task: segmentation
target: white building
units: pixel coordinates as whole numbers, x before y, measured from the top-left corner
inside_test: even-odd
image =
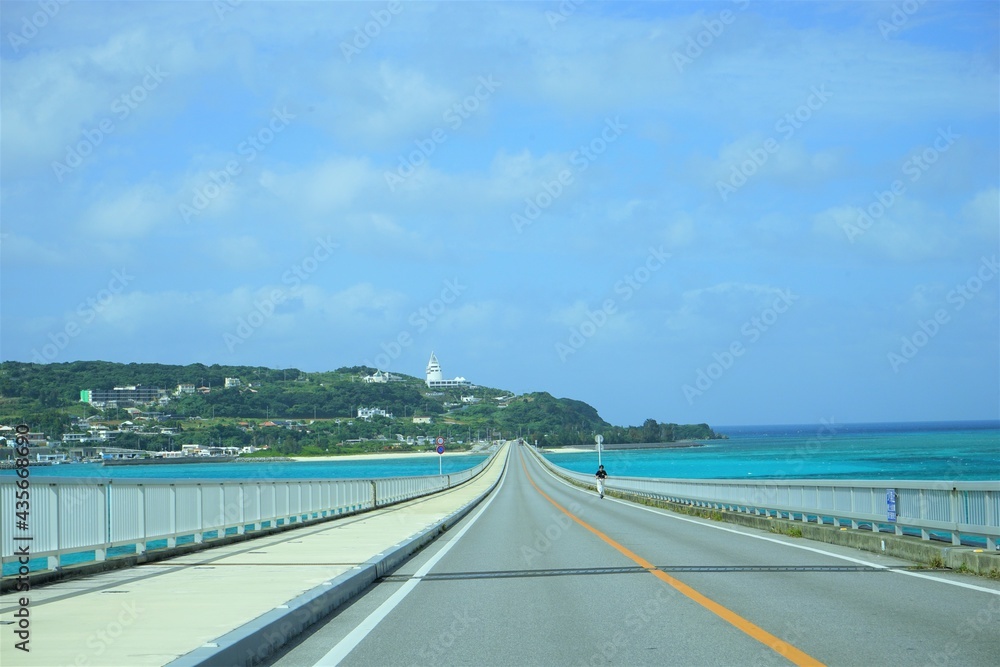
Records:
[[[363,377],[362,380],[366,383],[386,383],[393,379],[392,378],[391,374],[387,372],[384,373],[378,369],[375,374]]]
[[[433,351],[426,369],[426,384],[428,388],[449,388],[466,387],[471,386],[471,383],[463,377],[457,377],[451,380],[444,380],[441,367]]]
[[[227,377],[225,379],[224,388],[237,388],[241,386],[241,382],[239,378],[233,378]]]
[[[393,415],[385,410],[378,408],[358,408],[357,417],[366,421],[370,421],[373,416],[381,416],[389,419],[393,419]]]

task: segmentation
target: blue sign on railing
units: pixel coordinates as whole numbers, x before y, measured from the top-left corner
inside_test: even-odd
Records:
[[[894,488],[886,489],[887,522],[896,522],[896,493]]]

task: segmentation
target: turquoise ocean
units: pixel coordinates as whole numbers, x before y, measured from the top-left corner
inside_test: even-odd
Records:
[[[610,476],[699,479],[775,479],[942,480],[955,481],[1000,480],[1000,420],[985,421],[858,424],[839,424],[717,427],[715,432],[727,435],[728,439],[698,442],[697,446],[654,449],[617,450],[606,448],[600,457]],[[590,473],[597,469],[598,457],[595,453],[551,453],[546,457],[557,465],[576,471]]]
[[[373,455],[370,460],[318,461],[272,461],[257,459],[249,462],[105,466],[99,463],[75,463],[50,466],[33,466],[29,468],[31,479],[58,477],[125,480],[129,479],[148,478],[175,480],[196,479],[250,480],[261,479],[363,479],[436,475],[439,471],[438,455],[416,456],[404,458],[386,458]],[[448,474],[471,468],[486,459],[485,455],[441,456],[441,473]],[[0,470],[0,479],[14,475],[15,470]]]
[[[696,442],[694,446],[627,450],[604,449],[600,459],[612,475],[636,477],[680,478],[770,478],[899,480],[1000,480],[1000,420],[985,421],[848,424],[829,423],[813,425],[725,426],[714,428],[729,439]],[[142,466],[103,466],[99,464],[71,464],[30,467],[31,478],[74,477],[109,479],[155,478],[162,479],[339,479],[434,475],[439,472],[437,455],[390,459],[374,456],[367,460],[226,463]],[[597,466],[597,451],[577,453],[553,453],[545,455],[556,464],[579,472],[593,472]],[[444,474],[471,468],[486,458],[478,455],[440,457]],[[0,478],[15,475],[14,470],[0,470]]]

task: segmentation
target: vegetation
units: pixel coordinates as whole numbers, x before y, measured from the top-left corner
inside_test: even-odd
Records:
[[[801,528],[784,524],[779,524],[771,527],[769,530],[770,532],[796,538],[801,538],[803,535]]]
[[[406,447],[408,439],[446,437],[450,448],[480,439],[522,437],[541,446],[593,445],[595,434],[603,434],[606,443],[658,443],[718,437],[707,424],[681,425],[647,420],[640,426],[614,426],[604,421],[592,406],[577,400],[556,398],[543,391],[516,396],[502,390],[485,387],[430,391],[422,379],[397,375],[391,383],[367,383],[361,379],[376,372],[373,368],[358,366],[318,373],[305,373],[297,369],[192,364],[186,366],[80,361],[54,364],[0,363],[0,424],[26,423],[52,440],[74,431],[73,423],[89,416],[117,430],[126,422],[133,422],[115,441],[120,446],[153,450],[178,449],[184,443],[268,447],[271,455],[304,455]],[[140,406],[146,414],[134,418],[122,407],[96,408],[80,401],[80,390],[102,390],[138,384],[168,390],[170,400],[164,406]],[[355,417],[360,407],[385,409],[395,418],[375,416],[369,422]],[[175,394],[179,384],[192,384],[201,391]],[[225,378],[239,378],[240,387],[224,388]],[[412,423],[415,416],[431,418],[431,423]]]

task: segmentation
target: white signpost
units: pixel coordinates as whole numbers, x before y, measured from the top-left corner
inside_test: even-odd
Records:
[[[599,434],[595,436],[596,448],[597,449],[599,466],[601,465],[601,456],[603,439],[602,435]]]

